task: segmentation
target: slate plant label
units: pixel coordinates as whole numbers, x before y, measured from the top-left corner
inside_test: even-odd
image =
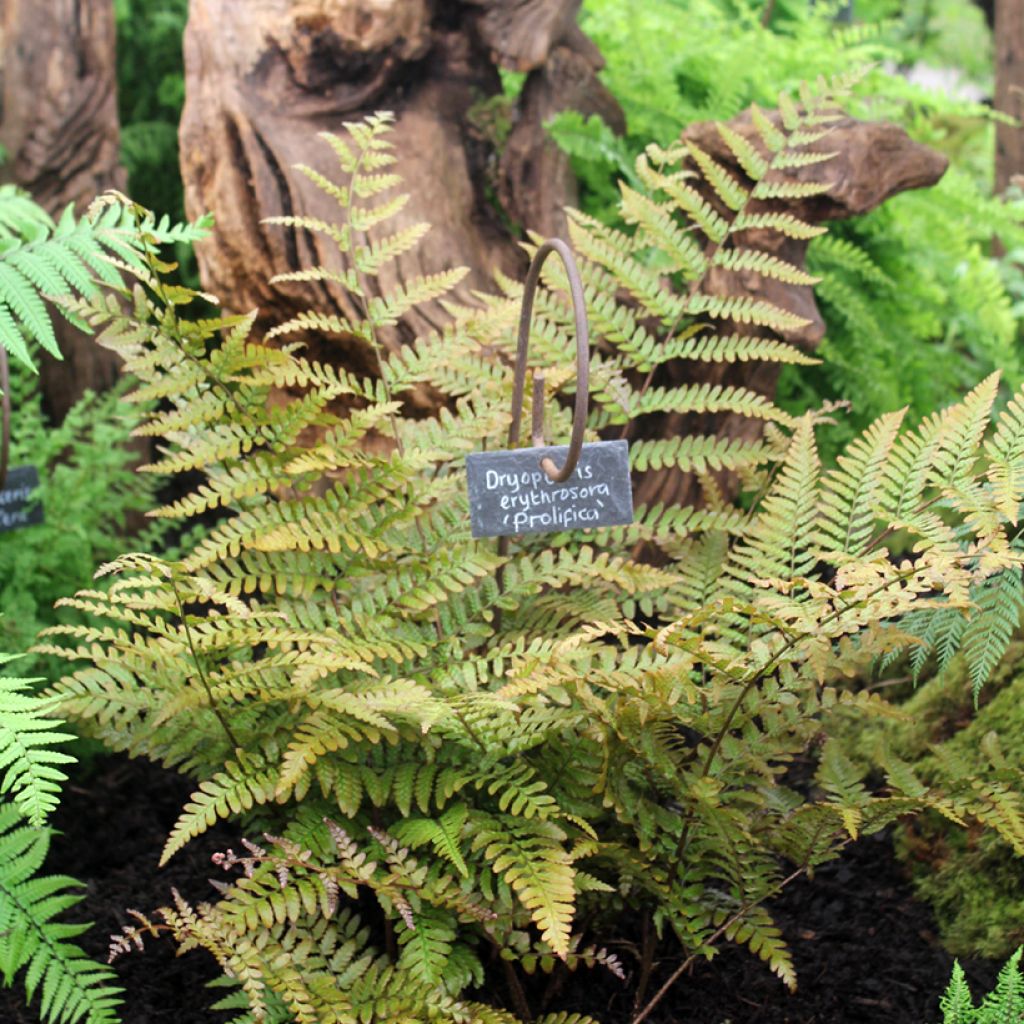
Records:
[[[4,485],[0,492],[0,533],[42,523],[44,518],[42,506],[35,496],[39,483],[38,473],[35,466],[22,466],[8,470]]]
[[[565,482],[552,482],[540,465],[542,458],[550,457],[558,467],[565,464],[569,446],[549,446],[468,454],[466,463],[472,534],[475,538],[564,531],[629,524],[633,521],[632,490],[629,469],[627,440],[584,443],[576,469]]]

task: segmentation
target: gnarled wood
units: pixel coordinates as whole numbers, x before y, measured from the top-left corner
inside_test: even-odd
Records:
[[[348,316],[354,299],[337,288],[314,285],[269,285],[270,276],[315,264],[336,265],[337,257],[321,239],[260,223],[271,214],[303,214],[337,221],[337,207],[292,167],[302,162],[336,178],[333,154],[315,135],[380,109],[394,110],[398,121],[392,137],[411,199],[394,227],[425,220],[434,226],[422,247],[398,261],[396,275],[401,280],[461,263],[471,269],[461,291],[488,286],[495,271],[517,274],[524,259],[487,190],[495,175],[495,156],[468,116],[477,103],[502,92],[496,63],[534,69],[530,77],[546,75],[553,47],[566,41],[585,51],[572,19],[579,0],[510,3],[493,0],[440,4],[409,0],[192,0],[185,42],[187,99],[181,129],[182,168],[189,216],[212,210],[217,220],[216,239],[198,248],[203,284],[234,310],[258,308],[264,329],[309,307]],[[538,120],[554,108],[549,100],[530,105],[518,115],[516,151],[521,170],[504,168],[504,181],[542,165],[554,185],[544,208],[560,207],[571,194],[566,158],[551,151]],[[382,340],[391,347],[410,334],[438,326],[445,316],[438,308],[418,311]],[[334,359],[354,367],[373,368],[372,355],[348,341],[309,339],[316,349],[329,344]],[[528,227],[545,227],[514,182],[509,187],[509,214]],[[596,85],[592,46],[589,58],[577,57],[576,79]],[[524,137],[523,123],[533,123],[533,133]]]
[[[866,213],[899,192],[933,185],[943,176],[948,162],[945,156],[911,139],[902,128],[886,122],[864,122],[845,117],[816,148],[836,154],[828,162],[790,170],[786,180],[831,183],[825,194],[799,200],[769,200],[752,204],[749,212],[788,212],[813,225]],[[748,271],[737,272],[714,267],[702,285],[705,293],[719,295],[745,295],[765,300],[806,319],[805,325],[783,333],[783,340],[812,351],[824,336],[825,327],[811,286],[787,284]],[[776,365],[763,363],[702,365],[683,363],[664,367],[659,384],[674,385],[692,381],[745,386],[769,396],[774,395],[779,370]],[[754,439],[760,435],[761,423],[733,414],[702,418],[670,413],[636,435],[663,437],[692,432],[717,433]],[[636,497],[640,501],[687,502],[697,497],[694,481],[689,475],[665,471],[646,475]],[[743,245],[773,254],[802,269],[805,265],[808,242],[765,230],[744,232]],[[745,180],[741,168],[712,121],[690,125],[683,134],[729,169],[740,180]],[[748,112],[728,122],[734,130],[760,149],[759,139]]]
[[[565,155],[548,135],[544,126],[558,113],[567,110],[576,110],[586,116],[599,115],[619,134],[625,132],[625,120],[617,101],[596,78],[596,73],[603,65],[600,56],[582,33],[567,33],[565,40],[553,49],[546,64],[529,76],[520,98],[518,119],[503,149],[499,170],[499,196],[505,208],[515,220],[546,236],[567,237],[567,228],[564,208],[577,202],[576,182]]]
[[[26,188],[51,214],[57,214],[71,202],[80,207],[109,187],[124,188],[125,175],[119,164],[119,122],[117,108],[113,0],[4,0],[2,7],[3,108],[0,123],[0,142],[8,152],[8,162],[0,168],[0,177]],[[64,362],[43,355],[41,362],[42,387],[50,413],[60,418],[84,389],[104,390],[117,379],[118,358],[66,323],[57,323]]]
[[[615,129],[624,127],[620,108],[595,78],[602,59],[574,22],[579,0],[467,0],[442,4],[416,0],[193,0],[186,40],[187,101],[181,135],[187,209],[192,217],[211,209],[218,220],[217,238],[198,252],[204,284],[234,310],[260,308],[261,326],[268,327],[308,307],[349,316],[354,299],[341,290],[315,284],[269,285],[270,276],[318,264],[335,265],[338,258],[317,238],[261,224],[261,217],[283,213],[336,219],[334,204],[291,168],[301,161],[331,176],[333,155],[314,135],[378,109],[395,110],[397,155],[412,198],[402,215],[403,223],[425,220],[435,225],[422,250],[403,257],[396,269],[400,279],[462,263],[472,270],[462,289],[488,288],[495,270],[518,275],[524,268],[521,253],[487,195],[488,184],[496,190],[507,218],[545,234],[564,233],[563,207],[576,197],[565,156],[548,140],[542,126],[555,112],[568,107],[602,115]],[[845,120],[829,138],[827,147],[839,153],[828,165],[793,171],[797,179],[823,174],[833,184],[827,196],[793,205],[792,212],[812,222],[864,212],[900,190],[931,184],[941,176],[946,162],[893,126]],[[824,327],[810,288],[783,286],[755,275],[715,271],[704,287],[714,291],[758,295],[806,317],[810,324],[787,339],[810,348],[820,340]],[[500,160],[468,115],[480,100],[500,95],[498,64],[529,71]],[[745,385],[771,394],[778,371],[758,364],[700,367],[701,379]],[[699,424],[681,416],[640,424],[647,436],[722,429],[748,435],[759,427],[739,417]],[[647,474],[638,500],[674,502],[692,497],[692,482],[678,474]],[[349,366],[374,370],[373,356],[350,341],[312,339],[313,349]],[[420,310],[383,341],[390,347],[443,321],[441,309]],[[767,234],[747,241],[801,266],[807,245]],[[686,133],[729,166],[733,158],[712,126],[699,123]],[[693,369],[688,366],[665,368],[667,385]],[[754,130],[746,114],[732,126],[749,137]]]

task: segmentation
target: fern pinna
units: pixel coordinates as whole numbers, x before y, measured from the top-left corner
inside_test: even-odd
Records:
[[[194,225],[172,225],[166,216],[158,221],[149,214],[140,225],[131,206],[114,192],[96,201],[81,219],[76,219],[70,205],[56,222],[37,204],[15,185],[0,185],[0,349],[8,351],[30,368],[34,366],[29,341],[37,344],[56,358],[62,358],[45,298],[61,300],[69,296],[95,297],[101,284],[120,285],[122,269],[132,270],[141,267],[141,250],[147,243],[190,243],[202,237],[211,221],[207,219]],[[57,310],[81,328],[86,324],[70,314],[66,303],[58,301]]]
[[[892,713],[884,701],[848,690],[841,679],[906,640],[900,617],[941,601],[969,610],[973,586],[1021,562],[1005,535],[1020,498],[1019,422],[1002,417],[1004,489],[982,475],[980,446],[996,388],[993,380],[919,432],[887,416],[852,446],[837,470],[821,473],[811,416],[793,422],[763,397],[730,389],[651,389],[642,376],[663,359],[799,358],[778,342],[682,329],[689,316],[777,322],[785,313],[703,294],[689,236],[668,223],[696,205],[687,178],[663,167],[648,174],[668,200],[625,193],[637,221],[635,235],[616,234],[574,217],[600,349],[593,363],[594,431],[656,408],[734,409],[769,423],[757,445],[698,438],[635,446],[636,466],[742,467],[758,490],[746,511],[724,503],[709,480],[704,509],[645,508],[630,528],[517,539],[506,556],[470,536],[462,456],[504,437],[511,402],[514,290],[463,309],[440,331],[386,355],[380,335],[414,304],[442,296],[461,276],[452,271],[391,288],[347,322],[309,312],[274,332],[285,339],[327,329],[371,353],[379,372],[370,378],[305,359],[299,346],[253,339],[250,316],[191,321],[183,315],[192,294],[161,282],[157,261],[130,295],[74,305],[138,377],[137,401],[162,403],[140,432],[164,439],[156,471],[203,474],[195,490],[154,514],[179,519],[205,517],[211,526],[177,561],[131,553],[103,568],[109,588],[82,592],[68,603],[100,624],[52,628],[41,650],[80,662],[55,688],[62,710],[112,747],[163,762],[197,778],[197,788],[167,840],[165,861],[218,819],[238,816],[268,838],[219,859],[238,876],[217,902],[191,907],[178,897],[154,920],[141,916],[115,948],[169,930],[187,948],[207,948],[242,988],[254,1019],[316,1021],[511,1020],[511,1014],[467,999],[493,953],[529,972],[595,965],[623,969],[598,941],[620,912],[649,914],[655,935],[675,934],[689,963],[725,940],[744,943],[792,985],[792,962],[766,903],[791,878],[834,854],[851,838],[926,805],[964,821],[984,799],[967,781],[954,791],[931,789],[892,761],[887,792],[874,793],[836,747],[826,746],[813,799],[782,785],[786,769],[840,713]],[[303,272],[365,296],[366,282],[419,240],[421,227],[384,232],[401,205],[384,115],[327,138],[346,178],[340,186],[312,168],[308,177],[339,200],[340,227],[298,216],[280,221],[285,230],[323,231],[339,245],[339,266]],[[568,307],[554,270],[531,346],[553,392],[567,391]],[[831,115],[811,100],[779,128],[765,118],[765,143],[781,154],[818,139]],[[409,417],[403,399],[427,384],[449,399],[435,418]],[[919,538],[913,562],[891,561],[885,542],[896,525]],[[739,185],[700,165],[731,210],[744,207]],[[655,543],[669,560],[659,568],[633,559],[637,543]],[[730,223],[707,206],[695,213],[721,238]],[[549,437],[568,430],[568,412],[555,405]],[[513,970],[510,992],[521,1016],[529,1011]],[[772,159],[743,151],[753,173]],[[721,246],[722,260],[758,259]]]
[[[115,1024],[120,999],[111,968],[92,962],[72,940],[89,926],[65,923],[54,919],[82,899],[72,891],[81,884],[69,877],[39,875],[49,846],[49,833],[44,824],[58,802],[61,784],[66,778],[61,768],[75,759],[56,748],[72,739],[50,715],[52,702],[35,694],[32,688],[42,680],[0,676],[0,943],[0,979],[8,986],[21,976],[28,1000],[37,994],[41,1018],[49,1024]],[[0,654],[0,667],[14,659]]]

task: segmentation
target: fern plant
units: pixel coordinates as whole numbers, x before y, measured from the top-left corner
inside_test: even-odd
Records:
[[[1000,1024],[1024,1019],[1024,977],[1020,972],[1021,949],[1017,949],[1000,971],[993,991],[984,997],[980,1005],[976,1007],[963,971],[958,962],[954,966],[950,983],[940,1001],[940,1008],[943,1014],[942,1024]]]
[[[137,459],[128,446],[130,432],[139,421],[135,407],[122,401],[128,381],[101,396],[87,394],[72,407],[59,425],[48,424],[35,375],[18,363],[11,366],[11,465],[31,464],[39,469],[40,484],[35,496],[43,507],[44,521],[29,529],[0,533],[0,606],[7,614],[0,622],[0,644],[8,650],[27,650],[41,629],[60,620],[61,614],[54,611],[54,602],[88,583],[98,566],[121,551],[135,519],[154,504],[159,477],[134,473],[131,464]],[[149,547],[166,539],[165,523],[153,523],[135,543]],[[55,678],[59,665],[37,662],[29,665],[33,673]]]
[[[99,201],[82,218],[76,220],[70,205],[56,222],[24,192],[11,184],[0,187],[0,346],[29,367],[33,366],[30,345],[37,344],[56,358],[61,358],[52,319],[44,298],[96,295],[101,284],[116,285],[122,280],[118,265],[126,269],[142,267],[141,252],[144,245],[195,241],[203,236],[211,221],[207,219],[193,225],[172,225],[167,217],[138,224],[134,208],[117,201]],[[66,313],[66,305],[58,304],[58,311]],[[84,322],[71,318],[78,327]]]
[[[380,338],[410,306],[442,294],[461,278],[457,271],[370,290],[367,282],[420,239],[423,227],[387,228],[402,207],[384,115],[347,126],[347,137],[326,136],[344,181],[307,168],[309,178],[339,201],[340,226],[294,216],[277,221],[284,230],[320,231],[338,243],[338,263],[301,276],[339,284],[364,301],[362,317],[344,321],[311,311],[278,328],[272,342],[251,337],[252,316],[188,321],[189,291],[164,285],[156,261],[132,294],[74,305],[141,381],[134,398],[164,405],[145,414],[141,434],[164,438],[157,470],[203,475],[192,492],[155,512],[159,518],[218,517],[210,532],[174,560],[135,553],[113,560],[100,574],[111,583],[62,603],[103,623],[54,626],[39,649],[78,664],[53,690],[62,711],[110,746],[188,772],[198,783],[165,845],[164,861],[219,819],[239,816],[258,841],[218,858],[231,875],[220,900],[194,908],[178,897],[155,916],[140,915],[112,951],[169,931],[185,949],[204,947],[240,985],[255,1020],[274,1019],[282,1007],[298,1021],[498,1020],[531,1015],[517,972],[623,967],[599,942],[625,909],[650,915],[654,933],[682,944],[683,969],[727,940],[744,944],[793,985],[793,962],[767,905],[778,890],[861,835],[926,806],[963,821],[974,817],[1024,843],[1013,822],[985,810],[1017,799],[966,779],[929,787],[895,759],[880,793],[834,743],[825,746],[813,797],[785,786],[784,771],[844,714],[893,713],[883,700],[845,688],[842,679],[904,641],[903,616],[943,600],[962,607],[988,576],[1023,564],[1007,536],[1020,494],[1019,424],[1009,412],[997,424],[1000,489],[991,486],[980,456],[998,382],[994,377],[917,432],[892,413],[866,431],[834,472],[822,473],[810,415],[794,421],[761,396],[726,386],[654,387],[651,371],[667,359],[802,359],[779,341],[741,335],[744,324],[786,324],[788,311],[704,291],[708,267],[741,264],[782,275],[791,269],[731,244],[758,195],[786,189],[785,164],[822,158],[813,148],[836,115],[831,99],[810,94],[776,121],[760,118],[762,149],[735,144],[750,180],[739,182],[703,154],[651,150],[622,201],[632,232],[612,231],[575,212],[572,221],[597,340],[591,434],[652,412],[730,410],[767,423],[763,443],[697,437],[635,444],[634,467],[741,468],[756,492],[746,510],[723,503],[709,478],[705,508],[639,508],[636,523],[593,538],[579,532],[518,539],[507,554],[470,536],[462,456],[500,443],[508,426],[516,287],[463,309],[441,331],[387,354]],[[552,270],[530,347],[553,395],[569,394],[570,307]],[[379,373],[368,377],[309,361],[289,339],[330,329],[371,353]],[[509,963],[507,1011],[473,1001],[492,954]],[[404,400],[426,384],[450,399],[435,418],[409,416]],[[914,561],[892,561],[886,543],[896,523],[918,540]],[[632,558],[638,542],[658,545],[668,561],[658,568]],[[691,187],[699,172],[729,212],[719,213]],[[549,400],[551,437],[567,430],[568,412]]]
[[[47,1024],[115,1024],[117,1007],[121,1002],[111,969],[91,961],[72,940],[89,926],[64,923],[56,918],[81,900],[72,890],[81,884],[66,876],[44,876],[37,874],[47,854],[50,834],[44,824],[58,802],[61,784],[66,778],[62,768],[75,760],[58,748],[72,739],[51,716],[51,702],[32,693],[33,686],[42,680],[0,676],[0,939],[0,979],[8,986],[24,971],[24,987],[29,1001],[38,993],[40,1014]],[[0,668],[14,659],[0,655]]]

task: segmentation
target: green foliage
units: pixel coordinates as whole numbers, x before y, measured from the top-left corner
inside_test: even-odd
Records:
[[[24,970],[24,986],[29,1001],[38,993],[40,1013],[45,1024],[115,1024],[120,990],[113,985],[114,975],[109,968],[92,962],[72,940],[89,926],[63,923],[54,919],[81,900],[71,890],[80,884],[65,876],[39,876],[49,845],[50,832],[42,826],[58,801],[60,785],[66,777],[60,767],[74,760],[55,748],[72,739],[51,716],[51,702],[31,694],[32,680],[0,676],[0,802],[0,952],[0,979],[8,986]],[[0,654],[0,667],[13,659]]]
[[[158,221],[150,217],[140,225],[135,211],[114,199],[95,202],[86,215],[76,221],[70,205],[56,223],[23,192],[8,184],[0,187],[0,345],[26,365],[33,368],[30,344],[38,344],[56,358],[61,358],[46,298],[89,297],[97,294],[99,285],[118,285],[122,269],[140,268],[142,250],[155,243],[191,242],[202,237],[209,220],[194,226],[172,226],[166,217]],[[71,321],[82,328],[84,323],[71,315]],[[57,308],[67,316],[66,305],[58,303]]]
[[[997,233],[1010,239],[1018,237],[1022,207],[980,195],[978,186],[955,167],[931,190],[900,195],[866,216],[835,225],[830,236],[811,243],[808,266],[822,279],[815,292],[829,331],[819,351],[821,365],[783,380],[786,408],[798,407],[800,401],[816,401],[815,396],[850,398],[856,411],[851,426],[877,410],[907,405],[921,417],[963,392],[982,375],[1000,367],[1012,387],[1022,379],[1019,353],[1018,314],[1013,308],[1002,266],[987,255],[990,239]]]
[[[141,382],[133,398],[146,406],[144,434],[163,438],[158,469],[201,476],[191,492],[155,514],[184,521],[218,509],[220,520],[176,559],[128,553],[102,570],[110,585],[62,602],[104,624],[54,626],[39,649],[76,663],[54,689],[61,710],[110,746],[178,768],[197,782],[164,848],[165,861],[219,819],[240,817],[261,840],[217,859],[232,874],[220,900],[193,908],[180,898],[124,931],[112,952],[169,931],[184,948],[204,947],[239,984],[255,1021],[275,1019],[282,1004],[297,1021],[512,1021],[511,1014],[466,1000],[494,952],[525,972],[596,966],[622,973],[618,959],[583,937],[606,935],[620,913],[646,914],[663,940],[681,944],[685,965],[730,941],[744,945],[792,987],[793,963],[769,902],[791,880],[837,854],[849,840],[928,807],[1019,839],[1001,791],[966,774],[929,785],[901,766],[878,792],[840,747],[826,743],[811,796],[785,785],[785,769],[846,717],[895,713],[886,703],[843,682],[907,639],[900,620],[939,601],[960,608],[989,576],[1024,565],[1008,539],[1022,498],[1024,427],[1013,414],[998,423],[991,448],[1005,454],[998,487],[988,487],[984,455],[997,377],[916,431],[892,413],[864,432],[833,471],[823,472],[811,415],[794,420],[762,396],[733,387],[651,387],[651,370],[668,359],[801,358],[714,323],[792,323],[791,311],[703,290],[709,268],[738,260],[780,277],[794,269],[729,244],[755,193],[788,187],[782,166],[836,117],[831,97],[808,94],[780,128],[765,118],[760,148],[741,153],[751,181],[739,182],[701,152],[649,150],[620,204],[630,235],[570,214],[595,336],[590,436],[652,412],[728,409],[766,422],[765,442],[742,449],[663,441],[642,447],[644,464],[741,466],[756,490],[745,511],[724,505],[710,482],[703,509],[638,508],[636,523],[592,537],[578,532],[519,538],[505,551],[470,536],[463,455],[501,445],[508,425],[518,286],[452,311],[454,322],[391,352],[381,339],[407,309],[448,292],[461,270],[395,283],[389,264],[424,235],[422,226],[388,227],[402,206],[385,115],[347,126],[347,136],[325,136],[344,176],[339,185],[312,168],[305,173],[339,203],[340,224],[280,217],[282,229],[320,233],[337,243],[338,260],[300,276],[346,287],[359,311],[345,320],[309,311],[272,332],[289,340],[332,329],[372,356],[377,375],[341,371],[251,336],[253,317],[187,320],[190,292],[162,284],[157,263],[130,294],[75,304]],[[572,313],[555,267],[537,301],[531,353],[547,379],[550,435],[568,432]],[[405,402],[426,387],[449,399],[436,417],[412,416]],[[915,541],[914,559],[897,561],[885,543],[895,522]],[[691,187],[694,173],[716,188],[728,213],[713,210]],[[633,558],[638,543],[661,550],[660,568]],[[582,1021],[556,1013],[547,1024]]]
[[[554,138],[570,155],[582,185],[583,209],[606,224],[617,226],[617,180],[633,186],[632,159],[652,140],[669,147],[693,121],[731,119],[752,104],[771,104],[778,90],[791,90],[806,78],[871,68],[855,86],[847,109],[857,117],[896,120],[917,139],[947,152],[955,164],[936,188],[897,197],[873,213],[839,224],[809,247],[809,270],[821,280],[815,289],[827,329],[820,367],[782,369],[778,404],[795,414],[826,401],[849,400],[854,413],[829,438],[827,457],[885,411],[905,405],[919,418],[956,399],[976,380],[999,368],[1011,389],[1021,381],[1017,316],[1009,298],[1019,286],[1013,262],[993,260],[989,251],[992,236],[999,233],[1009,251],[1021,247],[1021,206],[991,199],[991,113],[981,105],[946,92],[915,85],[886,68],[906,66],[923,56],[944,66],[953,50],[964,56],[968,40],[985,40],[970,56],[974,77],[991,49],[981,13],[963,4],[855,5],[855,14],[875,23],[847,24],[836,18],[843,4],[793,0],[772,5],[767,25],[762,0],[659,0],[629,5],[612,0],[586,0],[580,21],[608,62],[602,77],[626,112],[627,136],[618,140],[604,123],[567,111],[549,126]]]
[[[1024,979],[1019,968],[1022,950],[1018,948],[1000,971],[994,990],[985,997],[976,1008],[963,971],[959,964],[955,962],[950,983],[940,1002],[944,1024],[999,1024],[1021,1020],[1024,1016]]]
[[[45,716],[46,704],[31,693],[32,684],[42,680],[0,676],[0,772],[0,794],[12,800],[15,810],[34,827],[41,827],[59,801],[60,784],[67,778],[58,765],[70,763],[75,759],[51,748],[72,739],[69,734],[54,731],[54,722]],[[0,667],[13,660],[10,656],[0,655]]]
[[[914,772],[930,784],[942,785],[957,774],[982,779],[994,795],[988,812],[1012,826],[1016,838],[973,826],[966,829],[942,817],[926,816],[904,826],[898,833],[898,850],[913,875],[917,894],[933,905],[944,945],[959,956],[1005,957],[1024,940],[1024,863],[1021,859],[1024,815],[1019,795],[1024,787],[1024,670],[1024,649],[1015,641],[995,669],[977,710],[972,703],[974,663],[966,653],[951,660],[946,667],[920,684],[901,707],[907,719],[851,734],[844,742],[851,755],[867,765],[884,753],[913,767]]]
[[[178,129],[184,97],[183,33],[188,14],[188,0],[115,0],[114,6],[117,31],[117,68],[119,111],[121,127],[122,160],[128,172],[128,190],[135,200],[147,208],[176,221],[184,220],[183,188],[179,172]]]
[[[59,426],[52,426],[44,415],[35,376],[15,364],[11,379],[12,417],[11,465],[36,465],[41,480],[37,494],[46,518],[40,525],[0,534],[0,606],[7,614],[0,622],[0,644],[9,649],[26,650],[43,627],[59,622],[83,621],[81,615],[54,612],[54,602],[86,584],[98,566],[122,550],[129,528],[129,515],[139,515],[153,505],[159,477],[133,472],[132,463],[139,458],[128,446],[129,437],[140,418],[134,406],[124,402],[125,385],[99,396],[87,394],[75,404]],[[149,546],[168,533],[161,522],[148,529],[140,542]]]

